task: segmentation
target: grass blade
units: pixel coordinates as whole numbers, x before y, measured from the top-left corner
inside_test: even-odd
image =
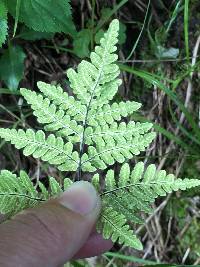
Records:
[[[198,126],[198,125],[193,118],[193,117],[188,110],[184,105],[179,98],[176,93],[175,93],[166,86],[152,74],[145,71],[137,70],[130,67],[126,65],[118,64],[121,70],[126,71],[135,75],[156,86],[165,92],[168,97],[175,103],[184,114],[189,123],[199,140],[200,138],[200,130]]]
[[[145,27],[148,14],[151,1],[152,0],[149,0],[145,15],[145,17],[143,23],[142,28],[134,45],[130,53],[126,59],[125,61],[129,60],[133,54],[138,44],[144,29],[144,27]]]

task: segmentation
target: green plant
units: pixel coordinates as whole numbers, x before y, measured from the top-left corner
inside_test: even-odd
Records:
[[[131,121],[127,123],[120,121],[140,108],[141,104],[131,101],[109,104],[116,93],[121,82],[119,78],[119,69],[115,62],[118,58],[115,53],[119,27],[119,20],[113,20],[100,43],[90,55],[91,63],[84,60],[78,65],[77,72],[72,69],[68,69],[67,73],[74,96],[70,96],[59,87],[39,82],[38,87],[42,94],[38,94],[26,89],[21,89],[21,93],[31,106],[39,123],[45,124],[44,130],[48,132],[56,132],[45,137],[45,133],[41,130],[35,132],[31,129],[25,130],[20,130],[0,128],[0,137],[14,144],[17,149],[22,149],[25,156],[31,155],[55,165],[61,171],[75,171],[77,180],[83,179],[82,172],[95,172],[106,169],[116,162],[123,164],[119,173],[111,168],[107,170],[104,186],[100,186],[100,174],[94,174],[91,181],[101,195],[102,201],[102,211],[97,228],[105,237],[134,248],[142,249],[142,245],[129,227],[128,222],[141,223],[140,211],[148,213],[152,211],[151,204],[159,196],[164,196],[168,193],[181,189],[182,190],[200,185],[200,181],[193,179],[176,179],[172,174],[166,175],[166,171],[156,171],[155,165],[151,164],[145,170],[143,162],[138,162],[131,172],[127,161],[147,148],[156,135],[151,131],[152,123],[142,123]],[[64,179],[63,183],[59,184],[54,178],[49,178],[49,192],[40,181],[37,185],[41,190],[37,190],[23,170],[18,177],[8,171],[2,171],[0,177],[0,211],[10,215],[22,209],[33,206],[40,202],[57,195],[68,187],[73,182],[68,178]]]
[[[5,50],[4,53],[0,59],[0,78],[1,76],[8,87],[9,88],[14,89],[18,88],[19,82],[22,78],[23,77],[24,65],[25,54],[20,46],[15,46],[9,45],[8,49]]]
[[[13,35],[15,35],[17,27],[18,22],[22,22],[28,27],[38,32],[52,32],[50,33],[62,32],[70,34],[73,37],[76,33],[75,27],[72,21],[71,10],[69,0],[60,0],[56,1],[50,0],[30,0],[0,0],[0,21],[3,25],[2,30],[3,34],[0,38],[0,45],[6,41],[8,26],[7,13],[9,13],[13,16],[15,20],[14,33]]]
[[[21,47],[14,44],[15,40],[20,38],[23,39],[33,41],[40,39],[52,39],[55,33],[65,33],[76,39],[76,30],[72,20],[70,1],[68,0],[60,0],[56,1],[50,0],[11,0],[0,0],[0,49],[3,44],[9,46],[2,51],[2,55],[0,58],[0,79],[3,80],[6,85],[10,90],[14,91],[18,89],[18,86],[23,76],[24,68],[24,59],[26,56]],[[15,22],[14,26],[12,28],[12,24],[9,20],[9,14],[14,18]],[[24,24],[22,28],[18,27],[19,22]],[[19,34],[15,35],[18,29]],[[11,34],[7,33],[11,32]]]

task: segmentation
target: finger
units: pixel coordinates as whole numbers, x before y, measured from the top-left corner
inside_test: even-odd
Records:
[[[90,183],[84,181],[75,183],[65,192],[58,198],[49,201],[35,208],[26,211],[16,216],[11,220],[0,225],[0,266],[6,267],[15,266],[26,267],[24,266],[35,267],[41,266],[46,267],[55,267],[63,264],[77,253],[87,240],[100,212],[100,200],[94,188]]]
[[[75,255],[73,258],[74,259],[78,259],[92,257],[99,255],[109,250],[113,247],[113,243],[111,240],[107,240],[103,239],[102,235],[97,233],[94,233],[90,235],[88,239],[83,246]]]

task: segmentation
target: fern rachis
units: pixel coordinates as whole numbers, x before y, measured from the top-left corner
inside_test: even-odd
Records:
[[[157,171],[155,165],[150,165],[145,169],[143,162],[138,162],[131,171],[127,161],[147,148],[156,135],[150,131],[153,124],[130,121],[126,123],[122,120],[140,108],[141,104],[133,101],[119,102],[110,103],[116,93],[121,82],[119,78],[119,69],[115,62],[118,58],[115,53],[119,26],[119,21],[113,20],[100,43],[91,54],[89,62],[84,60],[78,65],[77,72],[70,68],[67,72],[73,96],[69,96],[67,92],[63,92],[62,87],[39,82],[37,87],[41,90],[39,94],[23,88],[21,93],[33,110],[33,114],[37,117],[39,123],[44,124],[44,129],[47,133],[41,130],[35,132],[31,129],[24,130],[6,129],[0,128],[0,137],[14,144],[17,149],[23,149],[24,156],[32,156],[55,165],[61,171],[77,172],[76,180],[82,179],[82,172],[94,172],[92,182],[102,198],[102,213],[98,225],[98,231],[102,233],[104,237],[141,250],[142,245],[129,226],[127,222],[142,223],[140,211],[148,213],[152,211],[151,204],[158,197],[179,189],[183,190],[200,185],[200,181],[192,179],[177,179],[172,175],[166,175],[166,171]],[[18,177],[8,171],[1,171],[0,176],[0,211],[11,216],[16,212],[39,203],[57,195],[71,185],[72,181],[67,177],[60,185],[53,177],[49,177],[49,190],[39,181],[37,190],[26,173],[22,171]],[[104,181],[104,187],[100,187],[100,179],[98,171],[108,169]],[[111,166],[116,162],[122,164],[119,174],[114,172]]]

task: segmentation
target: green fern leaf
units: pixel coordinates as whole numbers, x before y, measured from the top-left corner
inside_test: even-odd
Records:
[[[63,191],[60,185],[56,180],[55,178],[51,177],[50,176],[49,181],[50,189],[52,197],[53,196],[55,196],[63,192]]]
[[[126,186],[129,180],[130,174],[130,169],[129,164],[125,163],[126,164],[123,164],[120,171],[119,176],[118,186],[121,187]]]
[[[21,149],[23,148],[23,152],[25,156],[31,155],[35,158],[40,158],[45,161],[47,161],[51,164],[58,165],[58,169],[65,171],[75,171],[77,168],[78,157],[78,153],[73,151],[73,145],[69,142],[65,144],[64,143],[62,138],[58,137],[57,138],[52,134],[45,138],[44,132],[40,130],[36,132],[30,129],[26,131],[22,130],[8,129],[0,128],[0,137],[5,139],[6,141],[10,141],[16,148]]]
[[[126,224],[126,220],[135,223],[142,223],[140,216],[141,211],[148,213],[152,212],[151,203],[153,203],[158,196],[164,196],[168,193],[179,190],[185,190],[200,185],[200,181],[196,179],[175,179],[174,175],[170,174],[168,176],[164,170],[157,171],[155,165],[151,164],[144,170],[144,164],[140,162],[135,165],[135,166],[132,172],[131,172],[128,164],[126,162],[121,169],[119,175],[118,183],[116,184],[117,179],[114,176],[114,170],[109,170],[106,176],[105,183],[105,191],[101,194],[104,204],[100,223],[99,224],[98,229],[102,231],[104,238],[111,238],[114,242],[119,238],[118,242],[138,249],[139,243],[135,243],[136,237],[131,235],[129,228]],[[135,240],[127,240],[126,236],[133,238]]]
[[[44,200],[48,200],[50,196],[49,192],[48,191],[44,185],[45,184],[42,184],[39,180],[38,185],[40,192],[41,190],[41,195]]]
[[[109,138],[98,143],[98,146],[94,147],[95,146],[89,146],[88,151],[88,155],[85,154],[83,155],[81,167],[82,167],[83,171],[90,171],[90,169],[87,169],[87,163],[90,162],[92,166],[96,168],[103,169],[107,168],[107,165],[112,165],[116,162],[122,163],[127,159],[129,159],[133,157],[133,155],[138,155],[141,151],[145,151],[146,147],[150,146],[149,145],[155,137],[155,133],[148,133],[141,136],[137,136],[133,137],[129,140],[122,139],[116,137],[115,140],[111,138]]]
[[[71,141],[74,142],[74,141],[79,142],[80,140],[80,136],[82,132],[82,128],[80,124],[79,126],[75,120],[71,120],[70,115],[66,115],[64,111],[61,109],[57,110],[56,106],[53,104],[51,104],[49,99],[47,98],[42,98],[44,97],[40,94],[36,94],[36,93],[26,89],[23,88],[19,90],[23,96],[31,106],[34,111],[33,113],[37,118],[39,123],[46,124],[44,128],[47,131],[55,131],[56,135],[66,137]]]
[[[200,185],[200,181],[196,179],[175,179],[175,176],[171,174],[167,175],[165,171],[161,170],[157,172],[155,165],[152,164],[147,167],[144,172],[144,165],[141,161],[135,165],[131,175],[129,166],[125,163],[122,167],[119,176],[118,184],[114,187],[105,187],[105,191],[102,195],[104,200],[107,204],[105,205],[110,206],[114,209],[119,206],[122,207],[121,211],[127,219],[130,218],[130,211],[137,215],[141,210],[149,214],[152,210],[151,205],[155,200],[158,196],[164,196],[168,193],[179,190],[185,190],[190,188],[195,187]],[[116,180],[114,177],[111,179]]]
[[[121,214],[117,212],[110,207],[108,208],[104,208],[100,219],[100,225],[98,226],[98,230],[102,233],[104,238],[107,239],[112,238],[110,239],[114,242],[118,241],[119,244],[124,244],[128,246],[132,247],[136,249],[141,250],[143,247],[139,239],[134,235],[132,230],[130,230],[129,226],[130,225],[126,224],[126,221],[125,217]]]
[[[113,103],[112,105],[106,104],[101,107],[97,107],[99,108],[97,110],[93,109],[90,110],[88,114],[88,125],[93,126],[97,126],[106,124],[106,123],[111,125],[115,122],[113,121],[119,121],[123,118],[121,117],[126,117],[129,115],[133,114],[134,111],[138,110],[141,106],[141,104],[133,101],[125,101],[127,102]]]
[[[55,105],[60,109],[64,111],[67,111],[67,114],[75,120],[78,121],[84,121],[87,111],[87,110],[86,106],[81,104],[81,102],[76,100],[73,96],[68,96],[67,92],[63,92],[63,89],[59,86],[52,85],[42,82],[38,82],[37,85],[41,92]]]
[[[121,122],[120,124],[113,122],[111,126],[105,123],[105,121],[104,120],[105,125],[95,127],[95,128],[91,127],[87,127],[85,131],[86,138],[85,139],[85,143],[88,145],[94,144],[94,142],[97,146],[99,144],[101,146],[103,142],[104,146],[106,142],[109,142],[107,140],[114,142],[120,140],[125,142],[131,140],[132,140],[133,137],[137,137],[141,136],[146,133],[152,128],[152,124],[150,123],[136,123],[132,121],[127,124],[125,122]]]
[[[21,172],[19,177],[18,177],[10,172],[5,170],[3,170],[0,174],[0,212],[3,214],[13,215],[21,210],[26,208],[35,206],[41,199],[38,193],[28,178],[27,174],[25,172]]]
[[[33,185],[29,176],[23,171],[20,172],[20,176],[18,177],[10,172],[6,170],[2,170],[0,173],[0,213],[7,214],[11,216],[24,209],[32,207],[47,200],[51,197],[55,197],[61,193],[69,187],[73,182],[69,178],[65,178],[63,182],[64,186],[63,187],[57,182],[55,178],[51,177],[49,179],[49,192],[43,184],[39,181],[38,186],[39,190],[37,190],[37,187]]]
[[[99,173],[95,174],[92,178],[91,182],[97,191],[98,192],[100,192],[100,183],[99,174],[97,174]]]
[[[141,214],[139,212],[143,211],[144,209],[145,208],[141,208],[140,210],[138,210],[138,206],[136,206],[137,201],[137,197],[132,199],[132,194],[130,199],[128,194],[128,196],[127,199],[121,198],[116,198],[116,196],[112,194],[110,194],[102,198],[104,202],[106,207],[110,207],[117,212],[124,215],[127,221],[138,224],[143,224],[144,222],[145,221],[141,218]],[[145,210],[149,209],[148,210],[148,212],[151,212],[149,205],[148,207],[147,205]],[[130,205],[131,201],[133,201],[134,205]]]
[[[32,183],[29,177],[26,172],[22,171],[20,171],[20,174],[19,181],[26,191],[29,192],[30,196],[31,197],[33,198],[37,198],[38,197],[38,193]]]
[[[70,178],[65,178],[63,184],[64,182],[64,191],[68,189],[68,187],[70,187],[73,183]]]
[[[90,54],[91,63],[84,60],[79,64],[76,72],[72,69],[68,69],[67,74],[70,81],[70,85],[74,93],[81,102],[82,104],[87,105],[87,110],[95,109],[99,106],[101,106],[111,100],[117,91],[121,81],[117,78],[119,74],[119,69],[117,65],[112,63],[117,60],[117,55],[113,54],[116,50],[116,46],[118,33],[119,29],[119,24],[118,20],[113,20],[107,32],[101,40],[101,45],[96,47],[94,52]]]
[[[113,170],[109,170],[106,175],[105,180],[105,186],[107,190],[114,190],[112,189],[116,188],[116,181],[114,176],[114,172]]]
[[[144,170],[144,163],[142,162],[140,162],[136,164],[132,172],[131,171],[130,181],[131,185],[133,182],[133,184],[138,182],[142,177]]]
[[[38,144],[25,145],[25,147],[15,146],[18,148],[24,148],[24,155],[32,155],[40,158],[58,166],[62,171],[79,169],[78,174],[82,171],[94,172],[97,168],[104,169],[109,165],[113,165],[116,161],[120,163],[137,155],[147,147],[155,136],[155,133],[148,133],[152,126],[150,123],[136,123],[132,121],[127,124],[123,122],[117,123],[121,118],[129,115],[139,108],[141,104],[131,101],[109,104],[108,103],[113,97],[117,90],[120,83],[118,78],[119,72],[119,68],[115,63],[117,56],[115,53],[119,26],[119,22],[114,20],[102,39],[99,46],[96,47],[95,52],[91,53],[91,62],[83,61],[79,64],[77,73],[71,69],[68,70],[68,75],[71,85],[75,97],[69,95],[60,87],[39,82],[38,86],[42,94],[37,94],[29,90],[22,88],[21,92],[24,97],[31,106],[39,123],[45,124],[44,130],[54,132],[56,136],[63,137],[69,141],[68,145],[70,148],[70,143],[74,144],[79,143],[79,151],[75,152],[69,151],[68,156],[64,157],[59,152],[60,148],[56,149],[57,143],[55,143],[55,149],[49,148],[50,153],[55,153],[55,157],[59,154],[58,160],[48,159],[43,154],[47,153],[47,146],[41,144],[42,150],[37,148]],[[94,121],[100,125],[95,127]],[[54,138],[61,141],[62,139]],[[75,99],[76,96],[79,100]]]
[[[108,170],[104,179],[100,179],[100,175],[96,172],[90,180],[102,197],[102,212],[97,230],[103,233],[104,238],[109,238],[122,244],[138,249],[142,249],[141,243],[130,229],[128,223],[142,223],[141,212],[152,213],[152,204],[156,198],[180,189],[184,190],[200,185],[200,181],[193,179],[177,179],[171,174],[167,175],[165,171],[157,171],[155,165],[151,164],[145,170],[143,162],[138,162],[131,171],[127,161],[146,149],[155,137],[155,133],[151,132],[152,124],[131,121],[127,123],[121,120],[140,108],[141,104],[133,101],[110,103],[116,93],[121,82],[119,78],[119,69],[116,63],[117,57],[115,53],[119,27],[119,22],[114,20],[96,48],[90,55],[91,62],[82,61],[78,66],[76,71],[70,68],[67,72],[73,95],[64,92],[61,87],[41,82],[37,83],[41,93],[37,94],[27,89],[21,89],[21,93],[32,108],[38,122],[44,124],[44,130],[54,133],[47,135],[41,130],[35,132],[31,129],[26,130],[4,129],[0,128],[0,137],[12,143],[17,149],[22,149],[25,156],[31,155],[35,158],[39,158],[57,166],[60,171],[76,171],[77,179],[82,179],[82,172],[94,172],[99,169],[103,170],[117,162],[123,164],[120,171]],[[68,177],[59,183],[54,177],[49,177],[49,188],[39,181],[35,186],[26,173],[22,171],[19,178],[7,171],[2,171],[0,175],[0,212],[12,214],[25,208],[33,206],[52,197],[56,197],[73,183]]]

